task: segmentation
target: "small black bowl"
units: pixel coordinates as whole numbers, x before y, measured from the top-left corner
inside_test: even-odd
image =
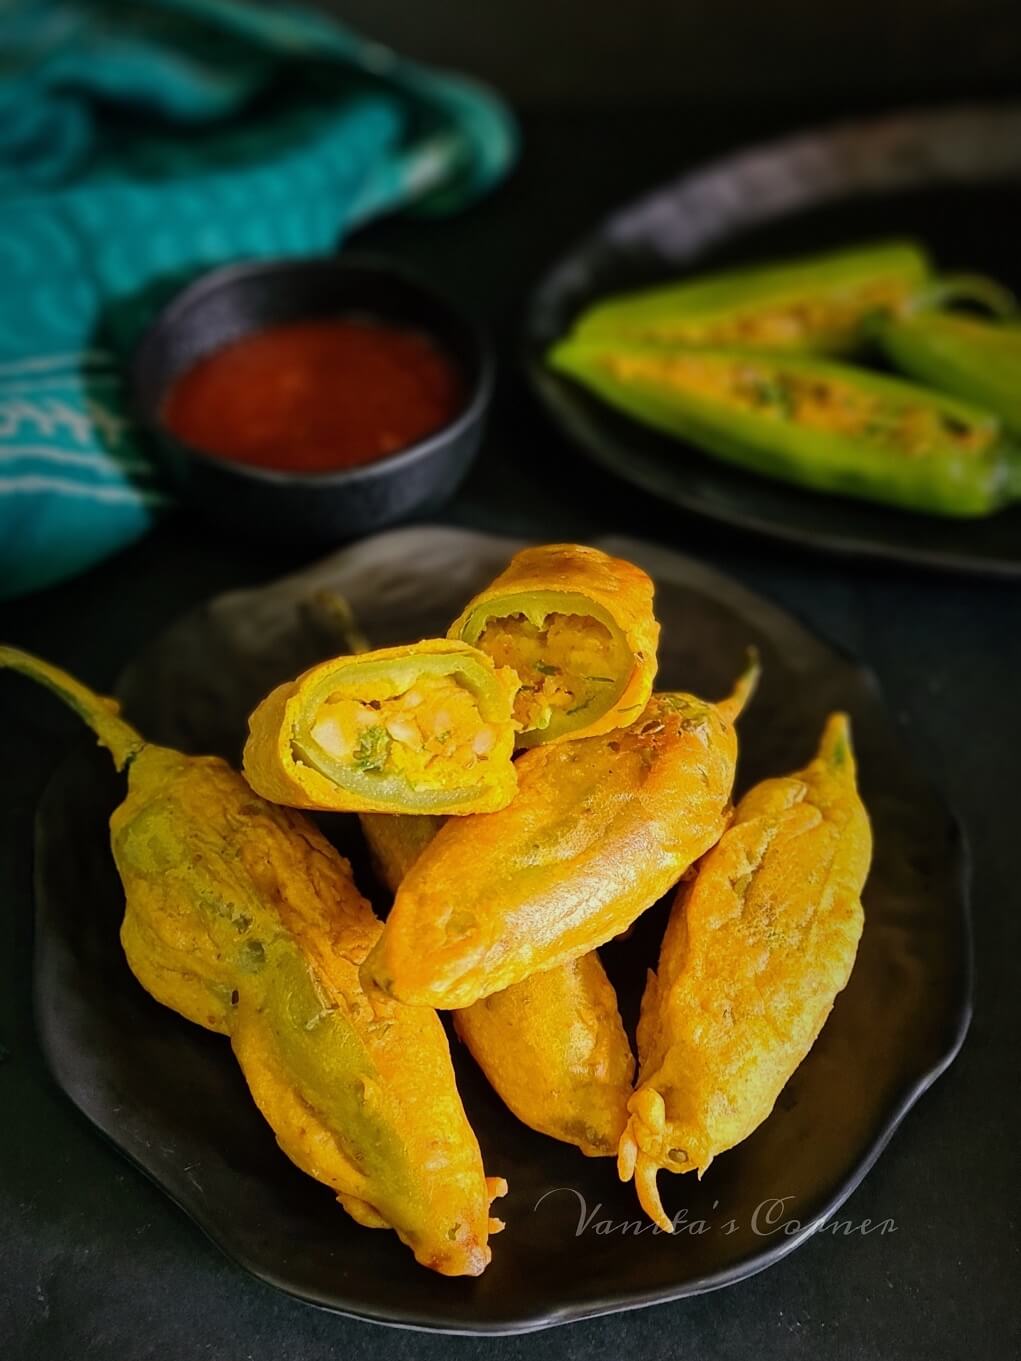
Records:
[[[366,534],[416,513],[435,509],[456,490],[477,451],[493,386],[493,359],[481,329],[420,281],[389,263],[363,256],[244,263],[220,268],[202,276],[171,300],[142,337],[134,357],[132,377],[136,410],[181,495],[207,515],[242,535],[317,547]],[[459,415],[437,432],[391,455],[362,466],[324,473],[298,473],[244,465],[190,446],[173,436],[162,421],[162,406],[173,382],[200,358],[249,333],[275,324],[354,313],[425,331],[449,354],[461,370],[467,395]]]

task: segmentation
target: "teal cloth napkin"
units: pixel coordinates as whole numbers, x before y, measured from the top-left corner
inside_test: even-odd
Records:
[[[156,307],[191,276],[226,260],[332,251],[353,227],[404,204],[435,212],[453,210],[498,179],[515,155],[516,131],[504,104],[474,82],[421,67],[313,12],[242,0],[38,0],[11,6],[0,4],[0,599],[29,591],[75,574],[144,533],[168,499],[128,413],[120,365]]]

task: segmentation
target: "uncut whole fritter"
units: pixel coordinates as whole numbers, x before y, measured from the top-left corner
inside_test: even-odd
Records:
[[[514,792],[512,704],[518,687],[513,671],[496,667],[486,654],[464,643],[442,639],[331,659],[274,689],[251,714],[243,762],[244,774],[254,789],[265,798],[294,807],[323,810],[462,814],[503,808]]]
[[[701,863],[694,881],[679,890],[663,942],[657,972],[649,975],[638,1032],[640,1072],[627,1131],[620,1143],[619,1168],[623,1180],[634,1178],[643,1208],[663,1229],[671,1226],[656,1189],[658,1171],[703,1173],[714,1157],[747,1137],[770,1113],[783,1086],[811,1048],[851,972],[864,920],[860,897],[872,855],[869,820],[856,788],[854,759],[846,717],[836,713],[827,722],[817,757],[798,773],[761,782],[739,801],[730,827]]]
[[[588,1157],[614,1157],[627,1121],[635,1069],[634,1056],[618,1010],[617,995],[595,950],[548,970],[534,974],[453,1014],[455,1029],[501,1099],[524,1124],[548,1136],[575,1145]]]
[[[121,940],[132,971],[154,998],[200,1025],[228,1036],[253,1096],[287,1156],[311,1176],[331,1187],[348,1213],[362,1225],[393,1228],[422,1264],[448,1275],[478,1275],[489,1261],[490,1200],[506,1186],[484,1176],[479,1148],[457,1095],[445,1033],[436,1014],[363,993],[357,973],[381,928],[342,858],[307,818],[258,798],[239,774],[217,757],[191,757],[147,742],[118,716],[115,702],[96,696],[65,673],[13,649],[0,648],[0,667],[11,667],[48,686],[83,717],[128,777],[128,795],[111,817],[111,849],[126,892]]]
[[[538,972],[569,962],[622,932],[718,840],[727,822],[737,754],[734,722],[754,684],[758,665],[748,668],[731,697],[716,706],[687,694],[655,694],[636,724],[604,734],[535,748],[518,759],[518,793],[501,812],[448,822],[420,856],[400,886],[383,932],[362,968],[363,980],[402,1000],[420,1005],[460,1009]]]
[[[553,544],[524,549],[515,555],[505,570],[468,604],[449,630],[449,636],[477,646],[499,666],[513,669],[521,682],[514,703],[518,745],[526,747],[600,733],[635,722],[649,700],[656,671],[659,627],[653,613],[653,582],[639,566],[590,547],[573,544]]]
[[[541,972],[452,1014],[455,1029],[499,1096],[520,1120],[543,1134],[578,1146],[587,1156],[614,1156],[626,1124],[635,1066],[630,1044],[618,1011],[616,994],[595,951],[557,967]],[[360,819],[382,879],[395,893],[406,874],[443,824],[436,818],[366,814]]]

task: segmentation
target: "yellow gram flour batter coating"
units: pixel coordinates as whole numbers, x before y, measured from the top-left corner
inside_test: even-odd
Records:
[[[383,932],[363,967],[363,980],[409,1003],[456,1009],[586,953],[622,932],[718,840],[728,822],[738,746],[733,722],[756,681],[757,663],[746,672],[733,695],[718,706],[682,693],[655,695],[636,724],[597,736],[535,748],[517,760],[519,792],[501,812],[446,823],[403,880]]]
[[[671,1227],[656,1186],[658,1171],[703,1173],[715,1156],[743,1140],[769,1115],[782,1088],[809,1051],[850,974],[864,922],[860,898],[871,858],[871,831],[858,791],[847,717],[837,713],[828,719],[817,757],[801,772],[760,782],[738,804],[730,827],[701,863],[694,881],[679,891],[664,938],[657,973],[649,976],[638,1033],[641,1081],[630,1103],[631,1119],[620,1145],[619,1170],[623,1181],[634,1177],[642,1207],[664,1230]]]
[[[500,666],[512,667],[522,682],[513,706],[522,747],[602,733],[635,722],[649,700],[656,671],[659,628],[653,613],[653,583],[640,567],[590,547],[567,543],[522,549],[490,586],[473,599],[451,627],[447,636],[477,645]]]
[[[509,801],[517,784],[513,767],[514,729],[511,710],[518,683],[512,670],[496,667],[487,655],[464,643],[441,639],[336,658],[318,665],[272,691],[251,714],[242,768],[250,784],[263,797],[288,806],[320,810],[462,814],[499,809]]]
[[[128,775],[128,794],[110,818],[112,850],[126,895],[121,941],[133,974],[157,1000],[198,1024],[227,1036],[253,1096],[286,1155],[304,1171],[331,1188],[346,1211],[363,1226],[393,1228],[422,1264],[447,1275],[479,1275],[491,1257],[487,1236],[502,1225],[489,1217],[490,1199],[506,1190],[506,1183],[485,1177],[478,1145],[458,1097],[445,1032],[436,1014],[363,993],[357,970],[382,928],[351,878],[349,865],[306,817],[263,801],[226,762],[151,745],[117,715],[117,704],[94,694],[61,670],[13,649],[0,648],[0,667],[11,667],[48,686],[83,717]]]
[[[552,969],[541,972],[452,1014],[455,1028],[496,1092],[519,1119],[542,1134],[577,1145],[587,1156],[614,1156],[625,1126],[634,1073],[634,1057],[618,1011],[616,994],[595,951]],[[439,819],[406,815],[364,814],[360,820],[383,881],[395,892],[412,865],[442,825]]]

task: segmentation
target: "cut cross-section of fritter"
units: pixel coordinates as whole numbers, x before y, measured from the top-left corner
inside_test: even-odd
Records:
[[[634,722],[648,701],[655,675],[659,627],[652,612],[653,584],[639,567],[590,547],[562,543],[521,550],[495,581],[469,603],[448,634],[478,646],[499,666],[513,668],[522,683],[513,708],[521,746],[530,746],[600,733]]]
[[[362,978],[407,1003],[457,1009],[586,953],[618,935],[665,893],[719,838],[728,822],[737,754],[736,719],[755,684],[758,668],[752,663],[730,697],[715,705],[684,693],[655,694],[637,724],[605,734],[535,748],[518,758],[519,788],[512,802],[500,812],[446,822],[415,862],[401,884],[383,932],[363,966]]]
[[[342,811],[370,811],[457,814],[495,810],[507,804],[517,785],[512,761],[514,730],[511,709],[518,682],[514,673],[467,644],[441,639],[334,659],[320,664],[273,691],[251,715],[243,771],[254,789],[268,799],[295,807]]]

